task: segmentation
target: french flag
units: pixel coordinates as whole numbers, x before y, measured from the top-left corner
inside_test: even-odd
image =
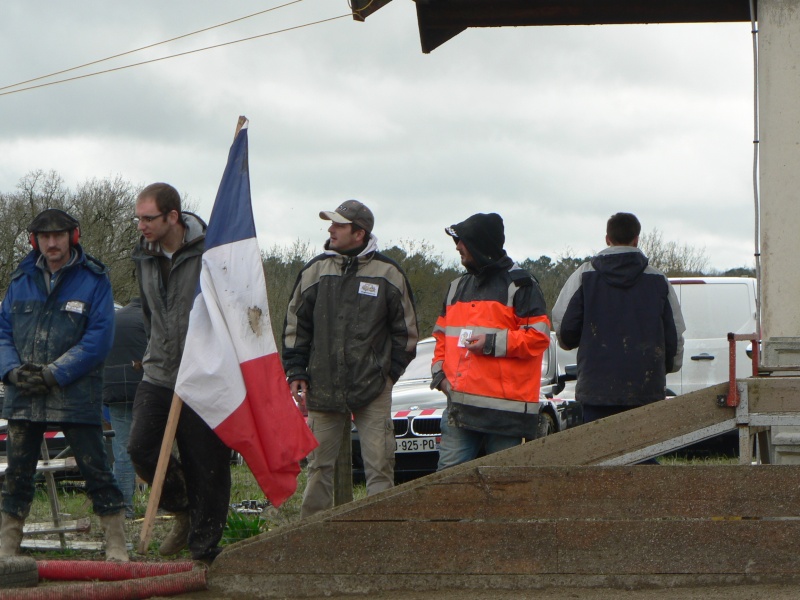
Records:
[[[248,163],[247,119],[240,118],[240,127],[232,145],[207,230],[198,291],[191,311],[185,347],[174,392],[204,419],[224,443],[242,455],[266,496],[274,506],[279,506],[296,491],[299,462],[318,445],[291,395],[277,350],[269,316],[266,286],[252,211]]]

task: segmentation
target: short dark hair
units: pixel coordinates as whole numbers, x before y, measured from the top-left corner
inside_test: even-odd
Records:
[[[181,213],[181,202],[179,193],[174,187],[166,183],[158,182],[147,186],[138,194],[137,201],[149,197],[154,198],[158,210],[162,213],[168,213],[174,210],[180,215]]]
[[[640,223],[636,216],[631,213],[626,213],[620,212],[613,215],[608,219],[606,232],[608,237],[612,243],[620,245],[630,245],[636,237],[640,235],[641,229]]]

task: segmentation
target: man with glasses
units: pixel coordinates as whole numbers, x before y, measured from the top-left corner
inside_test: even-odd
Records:
[[[198,216],[181,210],[180,196],[175,188],[165,183],[154,183],[143,189],[137,197],[134,220],[142,236],[133,253],[140,290],[145,327],[149,341],[143,360],[143,377],[134,400],[129,452],[137,473],[145,482],[152,483],[171,405],[199,275],[204,247],[206,225]],[[210,563],[220,551],[218,547],[226,521],[230,494],[230,451],[209,426],[187,405],[183,405],[175,434],[180,457],[170,456],[159,507],[175,515],[174,527],[160,545],[159,552],[165,556],[176,554],[188,546],[192,558]]]

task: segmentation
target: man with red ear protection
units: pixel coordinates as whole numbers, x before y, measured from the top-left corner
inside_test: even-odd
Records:
[[[8,420],[7,456],[8,462],[0,506],[0,557],[18,554],[23,528],[34,494],[34,478],[42,437],[50,424],[63,431],[86,481],[86,489],[105,532],[107,560],[128,561],[124,532],[124,499],[109,465],[102,434],[103,363],[112,345],[114,329],[114,310],[112,293],[106,267],[83,251],[79,243],[79,222],[73,217],[60,209],[48,209],[36,215],[28,227],[33,248],[14,272],[0,308],[0,375],[6,385],[2,417]]]
[[[80,238],[80,226],[78,221],[73,217],[64,211],[57,209],[47,209],[35,217],[28,227],[30,243],[34,250],[42,251],[37,238],[37,234],[42,233],[59,232],[64,231],[68,233],[68,241],[70,246],[77,246]]]

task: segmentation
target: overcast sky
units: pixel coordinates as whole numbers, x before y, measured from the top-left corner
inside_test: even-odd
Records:
[[[249,117],[250,167],[256,225],[262,248],[303,240],[320,250],[327,228],[317,214],[357,197],[374,210],[379,244],[384,247],[402,240],[426,241],[450,260],[456,251],[442,229],[477,212],[498,212],[505,218],[507,251],[514,259],[588,255],[603,248],[605,220],[617,210],[637,213],[646,232],[658,227],[664,238],[704,248],[714,269],[753,265],[752,154],[753,125],[752,46],[749,24],[617,26],[469,29],[425,56],[420,48],[413,0],[395,0],[362,23],[344,18],[217,49],[20,93],[0,96],[0,192],[12,192],[22,176],[35,169],[56,170],[71,188],[87,179],[120,176],[138,185],[167,180],[198,205],[201,217],[209,217],[239,114]],[[132,3],[79,0],[2,0],[0,10],[0,87],[133,49],[277,6],[286,0],[220,2],[208,0],[142,0]],[[305,0],[280,10],[58,77],[67,77],[227,42],[346,14],[347,0]]]

